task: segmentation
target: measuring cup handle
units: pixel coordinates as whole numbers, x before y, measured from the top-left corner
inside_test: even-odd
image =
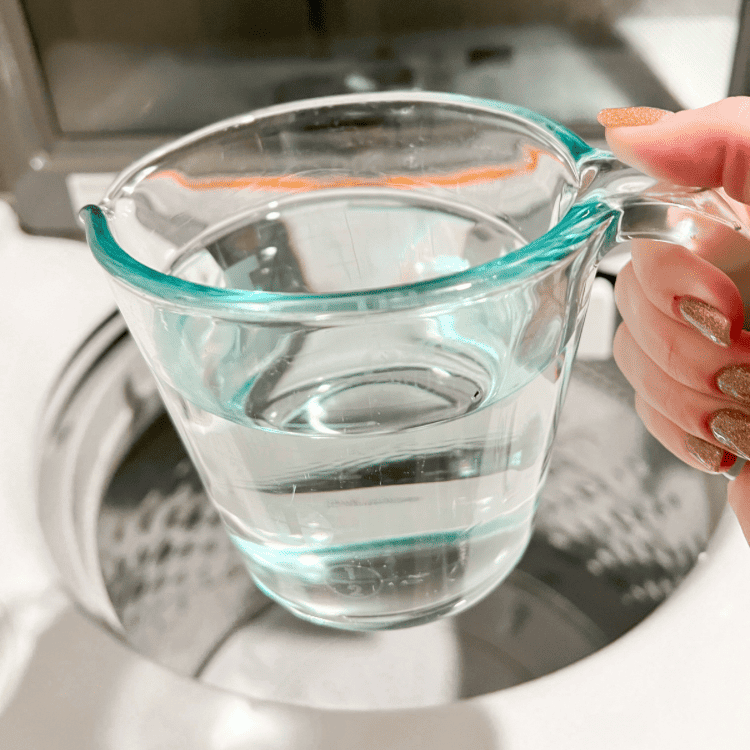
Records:
[[[685,188],[658,182],[646,177],[652,184],[636,195],[625,197],[621,203],[622,214],[618,230],[617,240],[621,241],[639,238],[648,238],[683,245],[696,252],[705,232],[720,231],[734,236],[738,233],[743,234],[750,244],[750,233],[740,219],[720,194],[710,189]],[[749,254],[743,258],[745,266],[750,262],[750,245]],[[721,270],[734,270],[730,267]]]
[[[578,198],[599,198],[620,214],[614,242],[603,247],[600,254],[604,255],[621,242],[638,238],[647,238],[683,245],[696,252],[705,232],[719,231],[735,238],[738,233],[746,238],[749,252],[741,257],[725,258],[724,265],[715,264],[723,270],[733,271],[741,265],[747,266],[750,262],[750,231],[722,196],[716,190],[678,186],[658,180],[620,162],[611,153],[594,150],[585,164],[580,165],[583,187]]]
[[[599,250],[599,260],[622,242],[642,238],[678,244],[685,247],[724,272],[736,285],[743,299],[746,325],[750,323],[750,229],[747,224],[747,217],[741,219],[722,195],[715,190],[677,186],[656,180],[618,161],[610,153],[598,152],[591,161],[589,168],[582,171],[584,182],[583,194],[602,201],[615,211],[616,221],[615,231],[610,234]]]

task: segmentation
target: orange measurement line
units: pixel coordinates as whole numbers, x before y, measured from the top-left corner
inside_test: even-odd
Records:
[[[321,189],[372,186],[412,189],[425,186],[455,187],[489,183],[536,171],[541,150],[526,145],[522,150],[522,158],[518,163],[471,168],[454,172],[428,174],[416,176],[401,174],[359,178],[347,175],[337,175],[314,177],[291,174],[267,176],[193,178],[175,170],[164,170],[151,175],[146,179],[171,179],[192,190],[241,189],[251,188],[256,190],[290,192],[312,191]]]

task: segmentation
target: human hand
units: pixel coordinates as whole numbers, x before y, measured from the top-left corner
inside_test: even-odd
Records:
[[[743,330],[746,308],[750,313],[750,241],[741,233],[733,233],[729,242],[705,237],[696,253],[679,246],[645,240],[633,241],[631,262],[619,273],[614,293],[623,321],[614,339],[614,359],[636,391],[635,407],[648,430],[671,452],[690,465],[708,472],[727,472],[739,458],[750,459],[750,332]],[[700,109],[671,113],[644,108],[602,111],[599,118],[606,127],[606,140],[616,157],[652,176],[681,185],[719,189],[743,221],[750,217],[750,98],[733,97]],[[728,486],[728,497],[745,535],[750,542],[750,460]]]

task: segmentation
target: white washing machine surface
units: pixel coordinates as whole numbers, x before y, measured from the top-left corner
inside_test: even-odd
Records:
[[[534,539],[517,571],[485,601],[456,618],[405,630],[363,634],[340,633],[299,622],[257,593],[228,543],[173,432],[138,353],[118,317],[105,278],[82,243],[23,235],[10,208],[0,203],[0,343],[5,351],[0,383],[0,748],[104,750],[179,748],[275,750],[301,748],[493,749],[744,748],[750,746],[750,552],[732,513],[724,507],[725,478],[708,478],[671,459],[638,425],[628,392],[601,342],[612,332],[591,327],[612,319],[611,290],[602,279],[566,405]]]

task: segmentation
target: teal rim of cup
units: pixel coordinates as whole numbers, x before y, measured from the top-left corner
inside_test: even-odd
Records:
[[[588,240],[595,231],[607,226],[617,213],[616,209],[594,196],[572,206],[555,226],[527,245],[492,261],[454,273],[405,285],[328,294],[282,293],[209,287],[162,273],[136,260],[120,246],[113,236],[107,218],[107,206],[115,200],[120,189],[168,155],[227,130],[249,125],[261,118],[306,109],[347,104],[424,102],[462,105],[537,125],[537,135],[552,135],[554,145],[570,156],[569,166],[577,173],[580,162],[611,158],[610,154],[591,146],[559,123],[519,106],[496,101],[449,94],[432,94],[420,92],[391,92],[362,95],[343,95],[298,101],[259,110],[222,121],[198,130],[147,154],[118,176],[99,205],[86,205],[79,214],[89,245],[96,259],[112,278],[137,294],[157,301],[166,307],[219,318],[238,319],[253,317],[313,317],[317,320],[328,316],[454,306],[491,293],[502,283],[503,289],[523,283],[562,260]]]

